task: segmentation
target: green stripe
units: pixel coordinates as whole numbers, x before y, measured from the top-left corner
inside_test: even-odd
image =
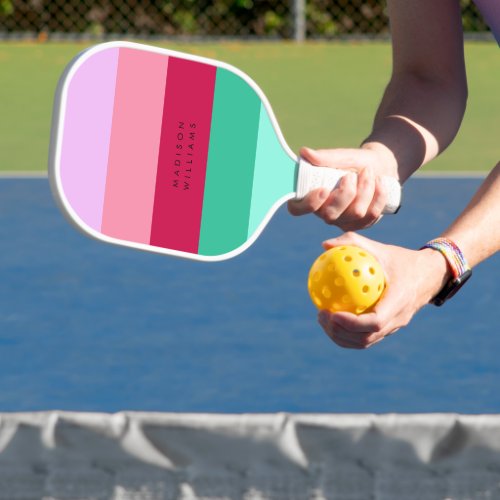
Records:
[[[209,149],[198,253],[206,256],[219,255],[234,250],[246,241],[248,232],[252,187],[260,113],[260,99],[252,88],[238,76],[228,70],[217,68]]]
[[[280,142],[267,112],[262,103],[261,107],[260,120],[254,176],[249,228],[248,233],[249,238],[258,227],[274,204],[284,196],[295,191],[295,161],[288,156]]]

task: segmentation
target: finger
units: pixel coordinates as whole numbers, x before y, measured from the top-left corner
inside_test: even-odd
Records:
[[[299,151],[299,156],[301,157],[313,165],[320,166],[325,166],[325,154],[321,150],[317,150],[306,147],[302,147]]]
[[[363,348],[357,340],[349,338],[339,334],[339,333],[328,328],[322,327],[328,337],[335,343],[341,347],[345,348],[354,349],[361,349]]]
[[[367,208],[365,216],[357,220],[355,220],[351,223],[343,224],[342,228],[345,230],[356,230],[369,228],[379,222],[379,221],[383,216],[383,211],[386,204],[387,196],[379,177],[375,177],[374,182],[374,188],[372,200],[368,208]]]
[[[383,336],[381,336],[379,337],[369,341],[365,348],[367,349],[370,348],[384,340],[386,338]]]
[[[316,213],[328,223],[333,225],[352,202],[356,196],[357,187],[356,174],[352,173],[348,173],[342,177],[338,185],[330,194],[323,204],[317,211]]]
[[[379,262],[384,270],[384,274],[387,280],[386,269],[389,269],[389,263],[386,262],[387,258],[387,245],[378,242],[353,231],[347,231],[340,236],[323,241],[322,245],[325,250],[338,246],[349,245],[357,246],[364,249],[375,257]]]
[[[372,241],[367,238],[352,231],[349,231],[337,237],[326,240],[322,244],[325,249],[332,248],[336,246],[349,245],[356,245],[364,248],[369,251]]]
[[[355,331],[347,329],[342,321],[342,316],[354,319],[359,318],[366,315],[357,316],[350,313],[332,313],[325,310],[318,313],[318,321],[323,328],[325,332],[334,342],[342,347],[360,349],[366,349],[382,341],[385,337],[394,333],[400,328],[389,327],[388,331]]]
[[[348,223],[351,221],[359,221],[364,219],[373,200],[375,191],[375,176],[372,169],[364,168],[357,174],[357,183],[356,196],[352,202],[343,213],[342,219]]]
[[[358,171],[367,165],[370,153],[359,149],[349,148],[323,149],[313,149],[304,147],[300,149],[299,154],[305,159],[314,165],[321,166],[326,166],[336,168],[345,168]]]
[[[347,312],[339,312],[335,314],[335,322],[338,327],[348,332],[358,334],[369,335],[381,332],[385,325],[384,321],[374,312],[357,315]]]
[[[374,335],[362,334],[353,334],[341,329],[332,330],[324,330],[327,334],[334,342],[343,347],[358,349],[366,349],[383,340],[384,336],[379,334]]]
[[[381,215],[377,210],[373,210],[373,204],[376,193],[377,179],[371,168],[365,168],[358,173],[357,190],[356,196],[353,201],[336,221],[336,225],[345,231],[353,231],[367,228],[375,224],[380,219]],[[380,212],[384,209],[385,204],[381,207]],[[378,205],[374,208],[378,209]]]
[[[366,336],[370,341],[385,337],[387,334],[392,333],[404,325],[397,306],[400,302],[399,297],[394,297],[389,293],[384,293],[372,312],[357,315],[346,312],[339,312],[335,314],[335,322],[338,327],[343,329],[348,332]]]
[[[328,337],[334,342],[334,343],[343,348],[349,349],[353,349],[360,350],[364,348],[354,343],[345,341],[341,339],[335,338],[331,336]]]
[[[303,199],[299,200],[290,200],[288,203],[288,210],[291,215],[298,216],[308,214],[317,211],[325,202],[329,196],[330,192],[327,188],[321,188],[312,191],[306,195]]]
[[[371,343],[368,338],[370,334],[361,334],[348,331],[335,322],[336,313],[331,313],[328,311],[321,311],[318,315],[318,321],[323,328],[325,332],[334,342],[343,347],[362,349]]]
[[[398,330],[396,329],[389,333],[377,332],[373,333],[369,332],[354,332],[346,330],[338,324],[333,324],[331,331],[333,336],[338,339],[351,345],[355,345],[359,349],[366,349],[378,343],[383,340],[385,336],[390,335]],[[334,319],[333,323],[335,323]]]
[[[367,218],[369,218],[373,221],[376,221],[381,218],[382,214],[387,202],[387,194],[382,184],[380,177],[376,176],[375,181],[374,193],[371,204],[367,211]]]
[[[352,222],[346,222],[345,223],[343,219],[339,219],[336,224],[338,227],[344,231],[358,231],[370,228],[372,226],[379,221],[381,217],[375,219],[375,220],[370,219],[366,218],[350,221]]]
[[[330,331],[332,339],[334,337],[347,344],[358,349],[362,349],[367,347],[370,344],[369,339],[370,334],[362,334],[350,332],[338,326],[332,326]]]

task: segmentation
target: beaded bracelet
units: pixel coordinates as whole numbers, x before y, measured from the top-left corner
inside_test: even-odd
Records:
[[[440,252],[446,259],[452,272],[454,279],[464,274],[466,271],[470,269],[462,252],[458,246],[451,240],[447,238],[436,238],[425,244],[422,248],[431,248]]]
[[[428,248],[438,251],[444,256],[452,273],[453,277],[444,287],[437,296],[433,298],[432,303],[439,306],[454,295],[470,277],[472,273],[471,269],[459,247],[451,240],[447,238],[436,238],[425,244],[421,249]]]

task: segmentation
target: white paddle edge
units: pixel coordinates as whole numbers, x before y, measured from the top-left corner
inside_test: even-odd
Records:
[[[223,261],[234,257],[242,253],[252,245],[260,235],[272,217],[283,203],[295,197],[295,193],[287,194],[275,202],[255,231],[243,245],[225,254],[209,256],[158,247],[143,243],[131,242],[108,236],[101,233],[88,225],[73,209],[64,191],[61,179],[61,153],[63,138],[63,128],[69,85],[74,75],[87,59],[102,51],[115,48],[127,48],[146,51],[212,65],[231,71],[243,79],[257,94],[266,108],[280,143],[287,154],[294,162],[298,161],[296,156],[289,147],[284,138],[268,99],[258,85],[245,73],[232,65],[212,59],[168,49],[125,41],[113,41],[100,44],[87,48],[70,61],[60,78],[55,92],[49,150],[48,171],[49,182],[53,196],[60,210],[74,227],[84,234],[102,242],[149,252],[206,262],[214,262]]]

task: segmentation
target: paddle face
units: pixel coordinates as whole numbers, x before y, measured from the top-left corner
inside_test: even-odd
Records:
[[[50,179],[56,197],[65,213],[75,225],[89,235],[107,242],[158,252],[201,260],[221,260],[241,253],[254,241],[274,212],[286,200],[293,196],[295,176],[295,159],[282,137],[268,102],[260,89],[243,73],[225,64],[180,53],[126,42],[113,42],[93,47],[74,60],[61,79],[56,97],[50,159]]]

